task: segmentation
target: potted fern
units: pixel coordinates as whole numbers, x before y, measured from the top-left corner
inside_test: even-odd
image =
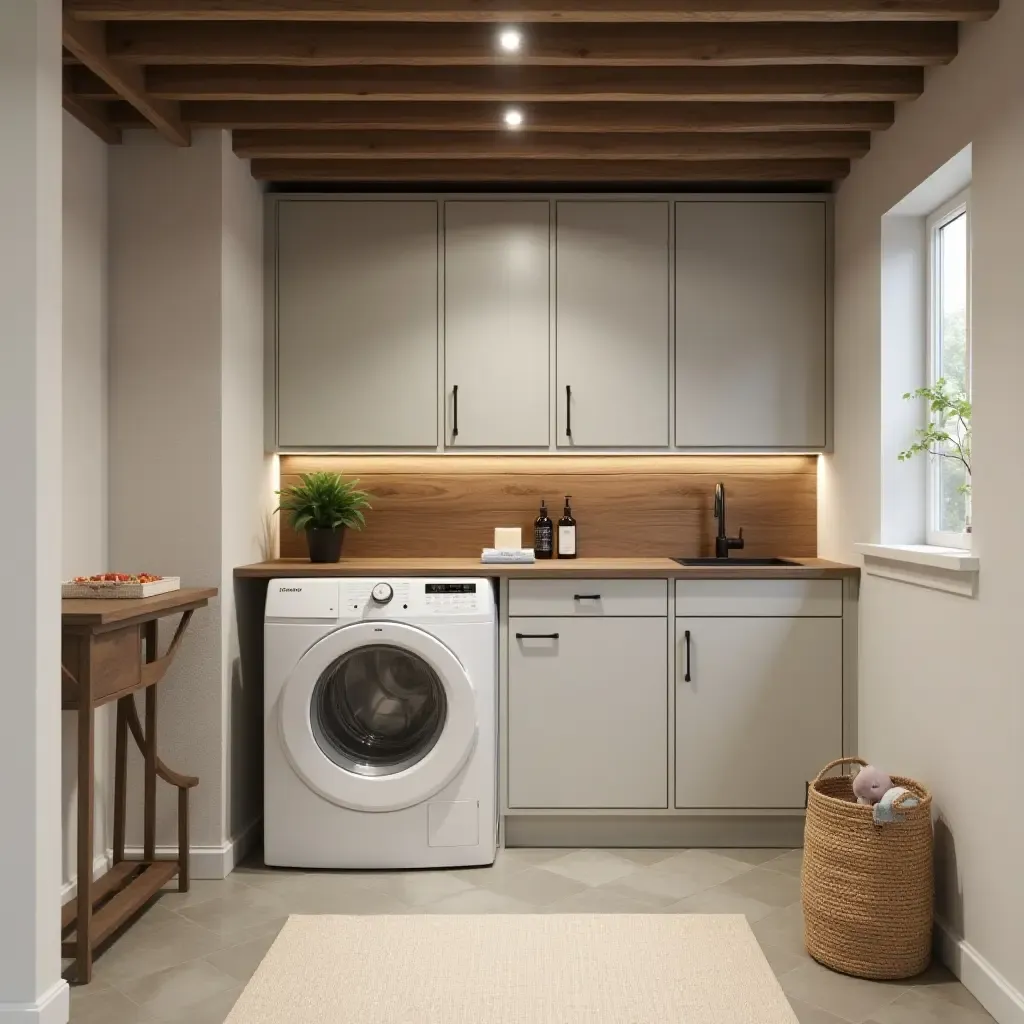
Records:
[[[310,562],[327,563],[339,561],[346,528],[362,529],[365,524],[363,510],[372,508],[369,502],[371,496],[357,487],[359,480],[346,480],[339,474],[326,471],[300,474],[300,482],[276,493],[280,498],[279,511],[288,512],[292,529],[306,534]]]

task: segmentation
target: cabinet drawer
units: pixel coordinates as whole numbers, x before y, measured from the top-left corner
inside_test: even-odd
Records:
[[[542,808],[662,809],[667,807],[668,759],[668,620],[653,618],[610,618],[600,622],[554,618],[519,618],[513,623],[509,643],[507,738],[508,762],[508,803],[511,808]]]
[[[511,580],[509,586],[509,615],[514,616],[554,616],[577,617],[622,616],[667,616],[667,580],[631,579],[554,579],[550,580]]]
[[[842,615],[842,580],[795,580],[677,580],[676,585],[676,617],[715,617],[726,616],[749,617],[838,617]]]

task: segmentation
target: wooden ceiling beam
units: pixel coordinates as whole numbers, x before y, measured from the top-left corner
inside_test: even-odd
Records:
[[[71,115],[106,143],[112,145],[119,144],[122,140],[121,130],[108,119],[105,106],[94,101],[86,100],[66,91],[63,95],[63,109]]]
[[[848,160],[755,160],[678,162],[670,161],[554,161],[518,160],[457,161],[435,160],[411,161],[353,161],[268,159],[252,161],[251,170],[256,179],[282,182],[363,183],[371,184],[412,182],[451,183],[464,182],[487,183],[507,183],[511,188],[527,183],[658,182],[670,187],[683,183],[745,182],[750,183],[781,182],[810,184],[835,181],[848,175],[850,165]]]
[[[65,15],[63,25],[63,46],[77,59],[118,96],[129,103],[143,115],[161,135],[176,145],[189,146],[191,141],[189,129],[182,123],[177,103],[153,97],[147,91],[142,70],[138,67],[108,56],[103,26],[77,22]],[[65,81],[75,82],[78,69],[73,69],[71,75],[65,77]],[[86,102],[91,98],[83,97]]]
[[[679,103],[539,104],[526,110],[530,133],[605,133],[859,131],[885,130],[893,124],[895,107],[893,103]],[[335,129],[357,131],[492,131],[500,125],[501,109],[490,103],[378,103],[298,101],[244,101],[182,103],[182,116],[193,128],[246,129]],[[147,123],[126,103],[111,104],[110,119],[118,126],[130,129]]]
[[[998,0],[565,0],[557,4],[548,0],[321,0],[66,0],[65,8],[82,20],[154,21],[197,20],[311,21],[488,22],[739,22],[794,21],[966,21],[990,18],[998,8]]]
[[[839,64],[923,66],[950,62],[957,53],[957,25],[951,22],[918,25],[906,23],[591,25],[558,24],[533,26],[526,34],[522,51],[511,58],[497,47],[494,26],[473,24],[375,25],[354,24],[192,23],[111,23],[107,39],[110,56],[145,65],[206,65],[261,64],[299,67],[381,65],[426,66],[481,66],[509,64],[532,66],[729,66]]]
[[[830,66],[814,67],[706,68],[617,68],[595,69],[531,68],[478,69],[474,68],[376,69],[221,67],[157,67],[147,70],[145,81],[150,95],[168,100],[467,101],[549,102],[696,101],[767,102],[844,100],[864,102],[910,100],[923,92],[923,68]],[[115,100],[117,92],[72,68],[76,92],[90,99]]]
[[[234,131],[233,145],[236,155],[246,158],[409,160],[666,160],[807,159],[855,158],[865,155],[870,147],[870,134],[857,132],[747,133],[714,134],[702,133],[651,135],[550,134],[538,136],[500,131],[490,133],[424,132],[254,131]]]

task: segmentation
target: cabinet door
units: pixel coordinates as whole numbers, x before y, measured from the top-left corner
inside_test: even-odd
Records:
[[[826,440],[826,204],[814,202],[683,201],[676,204],[676,445],[688,447],[823,447]]]
[[[669,205],[664,201],[562,201],[556,207],[556,265],[557,433],[559,447],[665,447],[669,442]]]
[[[462,447],[546,447],[549,442],[549,298],[550,284],[549,203],[545,201],[462,201],[445,203],[445,359],[447,444]],[[457,386],[458,435],[453,434]]]
[[[283,446],[365,446],[416,447],[437,445],[437,274],[437,203],[430,201],[338,201],[283,201],[278,208],[278,441]]]
[[[830,618],[681,618],[676,620],[676,806],[682,808],[805,808],[805,785],[827,762],[842,755],[842,619]],[[689,659],[686,648],[686,630],[690,631]],[[684,679],[689,665],[690,681]]]
[[[531,617],[510,619],[508,701],[508,755],[509,807],[523,808],[667,808],[667,735],[668,729],[667,618],[582,620]]]

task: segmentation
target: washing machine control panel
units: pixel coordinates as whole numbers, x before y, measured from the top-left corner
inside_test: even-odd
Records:
[[[424,587],[424,597],[427,609],[439,614],[469,612],[475,611],[479,608],[478,591],[478,584],[474,582],[425,582]]]
[[[489,614],[494,602],[490,580],[392,579],[367,579],[343,578],[339,580],[341,617],[378,617],[392,619],[448,617]]]

